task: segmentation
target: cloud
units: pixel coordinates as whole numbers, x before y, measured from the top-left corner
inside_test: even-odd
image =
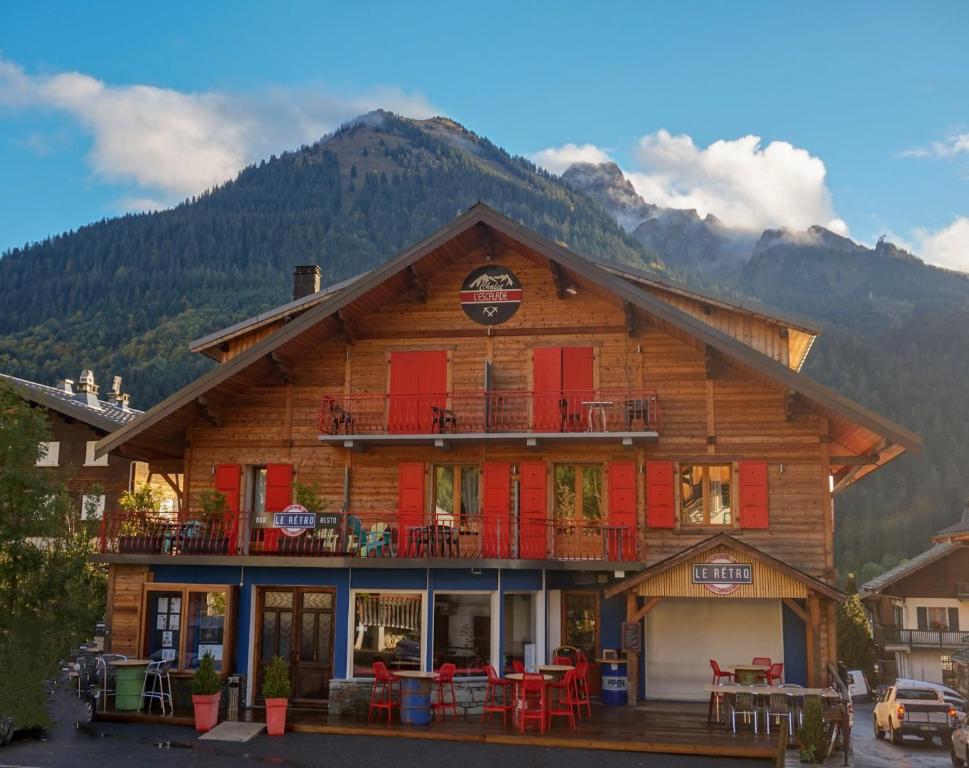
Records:
[[[87,159],[95,174],[108,181],[135,184],[145,195],[136,195],[139,203],[171,202],[202,191],[231,178],[247,164],[264,156],[316,140],[348,119],[381,107],[411,117],[427,117],[437,112],[423,96],[388,87],[375,88],[363,94],[348,96],[323,87],[311,89],[274,88],[252,95],[212,92],[186,92],[149,85],[112,85],[77,71],[48,75],[31,75],[14,63],[0,58],[0,105],[15,110],[45,110],[63,113],[74,119],[93,140]]]
[[[814,224],[822,224],[838,234],[847,234],[848,226],[836,214],[826,182],[826,167],[822,160],[787,142],[775,140],[764,146],[760,137],[751,135],[732,140],[717,140],[705,148],[698,147],[689,135],[673,135],[664,129],[640,138],[635,148],[632,166],[623,171],[640,195],[649,203],[676,209],[696,209],[701,216],[712,213],[729,226],[750,230],[784,227],[802,229]],[[605,162],[611,159],[608,152],[592,144],[567,144],[544,149],[532,155],[532,159],[552,172],[561,173],[573,162]]]
[[[960,216],[954,219],[950,225],[934,232],[920,229],[915,231],[915,236],[917,243],[915,250],[923,260],[934,265],[963,272],[969,272],[969,217]]]
[[[959,134],[952,134],[942,141],[936,141],[925,147],[919,147],[906,150],[900,153],[904,157],[935,157],[948,158],[964,153],[969,154],[969,132]]]
[[[696,209],[700,215],[712,213],[728,225],[749,230],[783,227],[802,229],[813,224],[821,224],[840,234],[847,234],[846,222],[836,216],[830,193],[826,185],[826,168],[822,160],[785,141],[773,141],[763,147],[761,137],[749,135],[733,140],[717,140],[705,148],[697,147],[689,135],[677,135],[661,130],[641,138],[635,151],[636,169],[628,174],[637,191],[649,202],[666,207]]]
[[[536,164],[555,174],[561,174],[570,166],[575,163],[590,163],[599,164],[611,161],[608,151],[589,143],[580,146],[573,143],[569,143],[558,147],[552,147],[540,150],[529,157]]]

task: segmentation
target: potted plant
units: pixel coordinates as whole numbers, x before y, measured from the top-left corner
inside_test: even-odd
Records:
[[[209,731],[217,724],[221,694],[221,681],[219,675],[216,671],[214,659],[210,653],[206,653],[202,657],[192,682],[192,699],[196,731],[203,732]]]
[[[797,737],[800,750],[800,762],[805,763],[820,763],[824,760],[826,744],[826,739],[823,718],[823,710],[820,696],[813,696],[805,698],[803,723],[797,733]]]
[[[264,672],[262,687],[262,694],[265,700],[267,733],[271,735],[284,735],[288,700],[291,692],[290,673],[288,664],[279,656],[275,656],[267,666]]]
[[[140,489],[123,493],[118,502],[124,517],[118,529],[118,547],[120,552],[152,554],[161,552],[164,536],[160,530],[154,530],[153,519],[158,513],[158,499],[155,490],[149,485],[145,484]]]
[[[191,524],[186,526],[183,544],[183,551],[188,554],[226,554],[228,550],[228,537],[225,530],[219,528],[219,524],[224,521],[229,510],[225,495],[215,489],[207,488],[200,493],[198,499],[200,511]]]

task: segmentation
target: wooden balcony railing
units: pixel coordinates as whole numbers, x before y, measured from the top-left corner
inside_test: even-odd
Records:
[[[640,560],[645,552],[644,529],[589,521],[560,520],[486,521],[480,517],[459,520],[440,518],[435,522],[401,522],[396,512],[381,513],[369,512],[339,517],[336,527],[319,528],[291,538],[278,529],[255,528],[250,530],[231,519],[205,522],[157,516],[106,515],[101,525],[100,546],[101,553],[164,556],[219,556],[223,555],[382,558],[411,560],[434,559],[480,560],[485,559],[622,562]]]
[[[876,625],[874,633],[874,640],[880,645],[905,646],[909,648],[962,648],[969,647],[969,630],[934,630],[906,629],[895,627]]]
[[[654,432],[660,429],[660,410],[655,391],[640,389],[607,389],[594,392],[549,393],[518,391],[463,392],[411,395],[367,394],[325,396],[319,413],[319,431],[326,435],[525,433],[530,432]]]

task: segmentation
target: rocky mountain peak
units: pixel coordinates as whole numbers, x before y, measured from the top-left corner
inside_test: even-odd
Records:
[[[659,208],[644,201],[638,194],[630,181],[626,178],[617,164],[613,162],[599,164],[582,162],[572,164],[562,175],[562,180],[577,190],[589,196],[609,212],[626,231],[633,231],[642,222],[655,216]]]

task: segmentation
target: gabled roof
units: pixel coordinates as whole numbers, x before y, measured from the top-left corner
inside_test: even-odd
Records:
[[[969,533],[969,504],[967,504],[963,511],[960,521],[954,524],[942,529],[934,536],[934,540],[939,541],[954,537],[965,538]]]
[[[851,468],[848,483],[907,450],[921,450],[921,440],[917,435],[761,353],[751,347],[602,268],[590,260],[529,230],[480,202],[448,225],[389,261],[365,274],[339,292],[332,294],[248,349],[212,370],[155,406],[142,417],[99,442],[98,453],[110,451],[151,429],[180,409],[191,408],[199,397],[259,362],[268,358],[281,347],[330,317],[340,318],[340,311],[421,260],[477,227],[489,228],[497,237],[508,239],[579,276],[633,308],[637,308],[673,331],[707,346],[735,364],[766,378],[792,393],[800,394],[833,423],[839,421],[847,435],[864,429],[865,450],[876,454],[873,464]],[[174,441],[173,428],[168,427],[169,439]]]
[[[57,388],[0,373],[0,380],[8,384],[24,399],[89,425],[100,431],[109,433],[135,420],[143,412],[132,408],[124,409],[112,401],[96,400],[97,405],[91,405],[79,399],[76,395]]]
[[[842,601],[848,596],[834,587],[786,563],[739,539],[725,533],[719,533],[650,566],[630,577],[607,587],[604,591],[604,597],[610,598],[632,589],[646,581],[679,565],[705,552],[728,548],[747,555],[780,572],[784,573],[802,583],[809,589],[835,600]]]
[[[963,545],[953,542],[940,542],[929,549],[900,564],[862,585],[860,589],[861,593],[877,593],[889,586],[927,566],[947,556]]]

